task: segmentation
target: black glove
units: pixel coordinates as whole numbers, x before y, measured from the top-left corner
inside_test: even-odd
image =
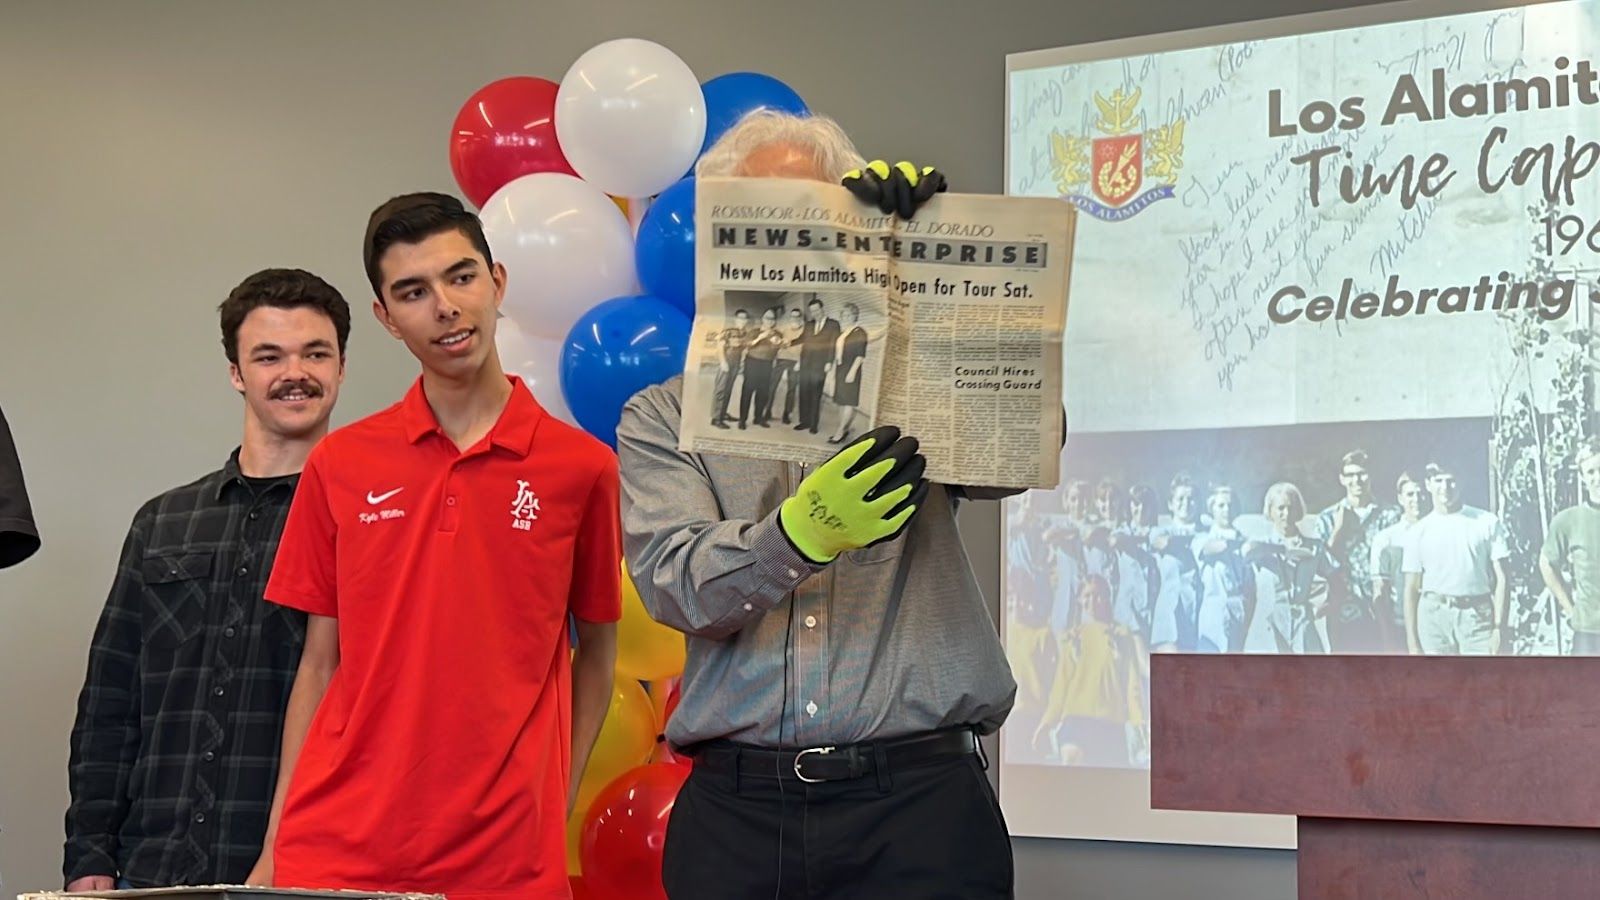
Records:
[[[842,182],[860,201],[875,206],[885,214],[896,214],[905,219],[912,219],[917,208],[935,195],[948,189],[945,176],[932,167],[918,167],[909,162],[901,161],[892,166],[881,160],[875,160],[862,169],[852,170],[843,177]]]
[[[873,501],[892,493],[906,485],[912,485],[912,493],[883,516],[884,520],[891,520],[908,507],[914,511],[920,508],[929,490],[929,483],[924,476],[926,460],[920,453],[919,443],[916,438],[901,434],[897,427],[879,426],[863,436],[861,440],[873,439],[876,445],[849,470],[854,474],[885,460],[894,460],[894,468],[873,488],[867,492],[865,500]],[[908,526],[911,519],[907,518],[892,532],[865,545],[869,547],[897,538]]]

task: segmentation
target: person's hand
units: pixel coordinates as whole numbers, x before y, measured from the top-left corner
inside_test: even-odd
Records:
[[[922,204],[947,188],[945,176],[932,167],[919,167],[903,160],[891,166],[883,160],[874,160],[863,168],[846,173],[841,182],[847,188],[862,202],[876,207],[885,214],[895,214],[904,219],[911,219]]]
[[[246,878],[245,884],[255,886],[273,886],[273,862],[270,849],[263,852]]]
[[[91,875],[81,877],[70,882],[66,886],[66,891],[70,893],[96,891],[109,891],[115,889],[115,877],[106,875]]]
[[[922,477],[926,464],[913,437],[902,437],[894,426],[880,426],[842,449],[803,479],[795,493],[781,504],[778,519],[781,530],[802,555],[817,563],[829,562],[845,551],[865,547],[895,537],[911,519],[927,493],[927,483]]]
[[[1342,546],[1345,535],[1355,533],[1360,527],[1359,519],[1353,509],[1346,503],[1341,501],[1338,512],[1335,516],[1335,522],[1329,537],[1329,545],[1335,547]]]

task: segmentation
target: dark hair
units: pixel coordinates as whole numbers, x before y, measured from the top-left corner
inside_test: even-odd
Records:
[[[1368,454],[1363,450],[1357,449],[1344,454],[1341,463],[1341,474],[1343,467],[1353,465],[1367,468],[1369,464],[1369,459]]]
[[[377,208],[370,216],[363,243],[363,258],[366,274],[377,298],[383,303],[380,266],[380,260],[389,247],[397,243],[415,244],[435,235],[455,230],[468,239],[489,266],[493,266],[493,258],[479,218],[452,195],[434,192],[419,192],[394,197]]]
[[[1115,515],[1121,516],[1126,514],[1128,506],[1128,495],[1113,479],[1106,477],[1101,479],[1095,488],[1095,495],[1097,500],[1105,500],[1110,504]]]
[[[1129,489],[1129,493],[1131,504],[1137,504],[1140,508],[1140,519],[1133,524],[1143,526],[1152,526],[1157,524],[1158,520],[1159,497],[1154,488],[1146,484],[1138,484]]]
[[[1083,597],[1091,589],[1095,591],[1096,598],[1093,604],[1085,607],[1086,611],[1092,611],[1096,620],[1109,624],[1113,620],[1114,614],[1112,603],[1112,591],[1109,580],[1098,574],[1090,574],[1084,577],[1079,587],[1079,598]]]
[[[335,326],[340,357],[344,356],[351,324],[348,304],[338,290],[319,277],[305,270],[274,268],[258,271],[243,280],[218,307],[224,349],[230,363],[238,365],[238,330],[251,311],[264,306],[285,309],[309,307],[327,316]]]
[[[825,306],[824,302],[820,298],[813,296],[813,298],[807,302],[807,306],[813,305],[820,306]]]

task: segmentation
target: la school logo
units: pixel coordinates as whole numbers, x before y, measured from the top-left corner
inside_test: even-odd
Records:
[[[531,530],[531,523],[538,518],[538,514],[540,510],[538,498],[529,487],[529,482],[518,479],[517,484],[517,492],[511,507],[512,525],[514,529],[527,531]]]
[[[1100,115],[1094,126],[1100,137],[1054,131],[1050,135],[1052,171],[1062,198],[1090,215],[1106,221],[1120,221],[1130,218],[1158,200],[1172,197],[1182,163],[1184,120],[1181,116],[1169,123],[1145,131],[1145,114],[1136,111],[1142,92],[1139,88],[1126,95],[1120,87],[1107,98],[1097,92],[1093,98]],[[1146,177],[1161,183],[1140,193]]]

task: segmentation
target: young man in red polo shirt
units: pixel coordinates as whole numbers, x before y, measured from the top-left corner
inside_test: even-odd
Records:
[[[456,900],[568,897],[564,828],[570,797],[603,720],[610,694],[620,602],[617,459],[600,442],[546,414],[520,380],[504,374],[492,340],[507,274],[492,258],[477,217],[446,194],[412,194],[393,199],[373,212],[363,249],[377,318],[422,364],[422,375],[400,403],[330,435],[309,458],[279,549],[266,597],[310,614],[306,649],[289,704],[283,744],[283,772],[256,881],[288,886],[441,892]],[[568,614],[577,622],[578,654],[569,664]]]

